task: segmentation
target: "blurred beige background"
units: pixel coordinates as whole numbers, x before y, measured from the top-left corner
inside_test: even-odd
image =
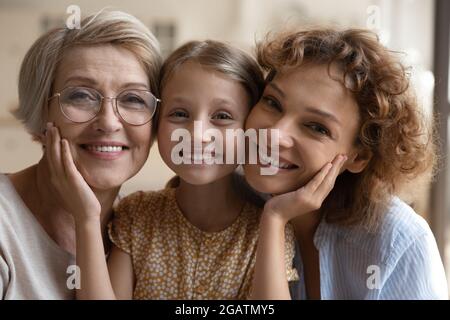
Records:
[[[218,1],[198,0],[181,1],[175,0],[116,1],[112,0],[85,1],[17,0],[0,0],[0,98],[0,172],[14,172],[34,163],[41,157],[40,146],[32,142],[20,124],[15,121],[8,112],[17,106],[17,79],[21,61],[30,46],[38,36],[53,26],[64,24],[69,15],[66,11],[70,5],[77,5],[81,10],[82,17],[106,7],[122,10],[135,15],[151,28],[161,42],[163,51],[166,55],[179,45],[189,40],[212,38],[230,42],[246,50],[251,51],[256,40],[262,38],[268,30],[275,30],[287,25],[296,26],[315,24],[330,24],[340,26],[370,27],[379,33],[384,42],[391,48],[407,52],[406,61],[414,66],[414,79],[426,109],[430,110],[433,85],[433,76],[431,72],[433,21],[433,0],[353,0],[337,1],[317,0],[313,1],[297,0],[227,0]],[[141,189],[160,189],[173,174],[160,159],[155,145],[143,170],[123,187],[124,194]],[[427,216],[427,183],[421,185],[423,191],[410,199],[421,214]]]
[[[345,27],[360,27],[373,29],[387,46],[394,50],[404,52],[404,62],[412,67],[412,79],[425,113],[431,115],[435,79],[433,72],[435,0],[256,0],[191,0],[187,1],[171,0],[129,0],[125,2],[116,0],[79,1],[25,0],[0,0],[0,172],[6,173],[20,170],[37,162],[41,156],[41,147],[32,141],[21,125],[8,112],[17,106],[17,81],[20,64],[26,52],[39,35],[52,27],[63,25],[68,17],[67,8],[71,5],[79,6],[82,17],[106,7],[125,11],[138,17],[153,31],[161,43],[165,55],[187,40],[212,38],[229,42],[251,52],[256,40],[260,39],[270,30],[275,30],[288,26],[299,26],[323,24]],[[136,190],[153,190],[161,188],[173,174],[162,161],[158,154],[157,146],[154,145],[147,163],[140,173],[124,185],[121,193],[126,194]],[[426,218],[430,219],[430,184],[426,177],[420,177],[400,196]],[[445,246],[439,241],[441,252],[447,251],[446,257],[450,258],[450,241],[447,237]],[[441,216],[449,213],[441,211]],[[450,260],[445,265],[450,266]]]

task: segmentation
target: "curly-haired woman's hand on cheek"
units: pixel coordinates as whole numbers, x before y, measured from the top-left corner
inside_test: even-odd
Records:
[[[298,216],[320,209],[323,202],[333,188],[336,179],[343,165],[347,159],[347,156],[338,154],[332,162],[325,165],[322,168],[307,184],[295,191],[272,197],[264,206],[264,214],[273,216],[278,218],[284,223],[285,223]]]

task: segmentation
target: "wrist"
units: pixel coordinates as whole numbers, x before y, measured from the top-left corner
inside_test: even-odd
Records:
[[[283,227],[287,224],[289,220],[284,217],[283,215],[276,212],[272,210],[264,209],[262,215],[261,220],[265,223],[275,224],[280,226]]]
[[[101,224],[101,222],[100,215],[96,215],[94,216],[76,217],[75,220],[75,224],[77,228],[79,228],[89,226],[96,226]]]

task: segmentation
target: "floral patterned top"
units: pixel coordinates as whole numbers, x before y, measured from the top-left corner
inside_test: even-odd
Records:
[[[227,228],[218,232],[205,232],[192,225],[183,214],[177,205],[174,187],[155,192],[137,192],[122,200],[115,211],[115,215],[108,229],[111,241],[122,250],[131,255],[136,281],[133,295],[133,299],[245,299],[249,297],[254,269],[259,228],[260,209],[247,201],[236,220]],[[293,267],[293,259],[295,251],[293,228],[289,224],[286,228],[286,252],[287,279],[291,281],[298,280],[297,272]]]

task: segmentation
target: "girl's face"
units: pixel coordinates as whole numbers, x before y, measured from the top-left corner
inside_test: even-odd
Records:
[[[237,164],[225,164],[227,147],[226,134],[226,129],[243,129],[246,117],[249,111],[249,98],[243,86],[228,76],[193,61],[187,61],[177,68],[170,77],[162,91],[162,108],[159,121],[158,132],[158,146],[162,158],[169,167],[183,180],[193,185],[204,185],[215,181],[232,173],[236,169]],[[223,138],[223,150],[215,150],[215,158],[222,158],[223,164],[207,164],[204,158],[200,164],[194,164],[194,156],[200,157],[205,148],[212,143],[213,138],[204,132],[209,129],[217,129]],[[172,158],[172,150],[180,141],[171,141],[171,135],[177,129],[184,129],[191,136],[191,142],[189,154],[182,152],[178,155],[192,164],[185,163],[175,164]],[[234,154],[237,154],[235,146]]]
[[[102,190],[120,187],[127,180],[136,174],[144,164],[148,156],[151,144],[151,122],[141,126],[133,126],[126,123],[117,115],[114,106],[114,102],[109,99],[104,99],[100,113],[91,121],[83,123],[75,123],[69,120],[62,114],[57,98],[49,100],[47,120],[59,128],[62,137],[68,140],[75,164],[85,180],[91,187]],[[61,92],[65,87],[88,87],[96,90],[105,97],[115,97],[125,89],[135,89],[150,90],[148,78],[145,71],[134,54],[126,49],[109,45],[101,45],[86,47],[75,47],[68,50],[65,54],[56,73],[53,93]]]
[[[338,154],[344,154],[349,157],[342,170],[357,172],[361,171],[367,162],[356,147],[355,143],[360,125],[359,108],[352,94],[341,83],[329,77],[327,65],[308,65],[298,68],[286,70],[278,73],[271,82],[267,84],[261,99],[251,111],[246,122],[246,128],[261,129],[278,129],[280,137],[279,155],[280,167],[275,175],[260,175],[261,163],[244,166],[246,178],[252,187],[261,192],[275,194],[281,194],[295,190],[306,184],[327,162],[331,162]],[[335,79],[343,78],[336,67],[332,66],[330,70],[331,76]]]

